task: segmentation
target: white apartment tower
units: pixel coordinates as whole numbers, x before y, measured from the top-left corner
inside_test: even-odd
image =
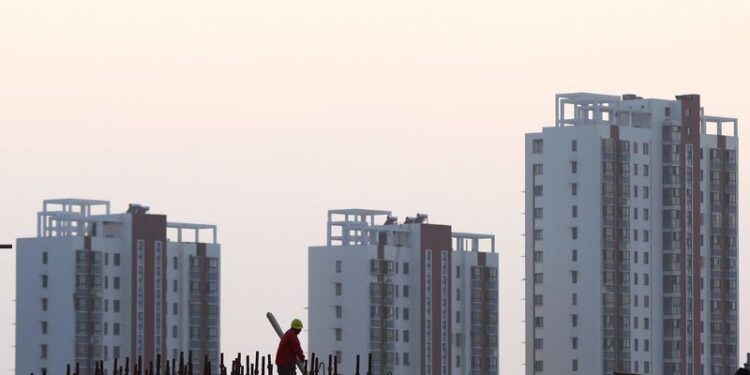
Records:
[[[82,374],[93,374],[96,361],[103,361],[108,371],[117,357],[122,365],[125,357],[131,357],[131,361],[140,356],[145,367],[158,358],[179,358],[179,353],[192,351],[195,371],[202,372],[203,359],[207,355],[216,364],[219,356],[219,272],[220,246],[216,241],[216,225],[169,223],[166,216],[148,213],[148,207],[131,204],[126,213],[111,214],[109,201],[75,199],[44,200],[42,211],[37,214],[37,237],[17,239],[16,344],[16,374],[45,374],[65,372],[65,366],[79,364]]]
[[[526,136],[526,202],[526,374],[611,374],[615,372],[666,375],[721,375],[733,373],[738,363],[738,344],[737,119],[704,115],[698,94],[677,96],[675,100],[645,99],[632,95],[615,96],[579,93],[556,95],[556,125]]]
[[[335,354],[339,360],[341,373],[354,373],[356,355],[362,355],[361,373],[365,374],[368,353],[372,353],[373,373],[401,375],[498,375],[498,255],[494,249],[494,236],[490,235],[452,232],[452,226],[429,224],[426,215],[418,215],[401,223],[387,211],[356,209],[328,211],[327,245],[309,247],[309,350],[322,357]]]

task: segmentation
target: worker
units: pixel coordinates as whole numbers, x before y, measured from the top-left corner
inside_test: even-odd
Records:
[[[303,327],[301,320],[295,318],[291,323],[291,327],[281,338],[278,348],[275,360],[279,375],[290,375],[296,373],[296,363],[305,361],[304,351],[302,351],[298,336]]]

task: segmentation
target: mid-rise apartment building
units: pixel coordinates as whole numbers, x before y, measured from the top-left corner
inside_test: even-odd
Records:
[[[608,374],[615,372],[668,375],[718,375],[732,373],[738,362],[738,300],[737,119],[705,115],[698,95],[678,95],[675,100],[645,99],[632,95],[615,96],[579,93],[556,95],[556,125],[526,136],[526,251],[526,375],[563,373]]]
[[[494,248],[494,235],[453,232],[450,225],[429,224],[427,215],[418,215],[400,222],[387,211],[355,209],[329,210],[326,246],[311,246],[309,252],[309,350],[321,356],[336,355],[343,373],[353,373],[356,355],[362,355],[362,369],[366,369],[368,353],[372,353],[374,373],[401,375],[496,375],[498,371],[498,256]]]
[[[179,353],[192,351],[195,371],[202,372],[202,361],[206,355],[216,364],[219,357],[220,250],[214,225],[178,223],[168,222],[166,215],[148,213],[148,207],[132,204],[125,213],[111,213],[109,201],[75,199],[44,200],[42,211],[37,214],[37,236],[17,239],[16,346],[16,372],[20,374],[44,374],[64,372],[66,364],[79,365],[82,374],[93,374],[96,362],[103,361],[109,370],[115,358],[136,360],[139,355],[146,366],[159,355],[163,358],[179,358]]]

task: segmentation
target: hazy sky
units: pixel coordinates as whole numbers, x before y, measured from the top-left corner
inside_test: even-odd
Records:
[[[430,213],[430,222],[452,224],[456,230],[495,233],[501,258],[501,373],[521,374],[523,358],[523,172],[523,134],[553,124],[555,92],[589,91],[613,94],[634,93],[647,97],[673,98],[675,94],[700,93],[707,114],[740,117],[740,136],[744,119],[749,119],[750,1],[487,1],[453,0],[93,1],[1,0],[0,9],[0,170],[4,179],[0,203],[0,243],[35,234],[35,214],[44,198],[71,197],[110,199],[118,212],[132,202],[143,203],[174,221],[218,223],[222,254],[222,349],[230,353],[249,350],[275,351],[276,339],[263,314],[272,310],[283,323],[296,316],[305,318],[308,246],[324,243],[326,209],[353,207],[391,209],[401,217],[421,212]],[[15,253],[0,254],[0,357],[1,374],[10,373],[13,361]],[[740,232],[747,233],[748,200],[741,199]],[[750,318],[750,301],[740,303],[743,333]],[[750,177],[745,163],[740,163],[742,187]],[[742,336],[741,353],[750,351],[750,335]],[[750,278],[742,278],[743,296],[750,290]],[[748,271],[750,257],[744,256],[739,266]]]

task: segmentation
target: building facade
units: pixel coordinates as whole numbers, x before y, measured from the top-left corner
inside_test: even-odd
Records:
[[[193,352],[194,370],[202,371],[202,360],[207,354],[215,364],[219,357],[220,250],[214,225],[178,223],[167,222],[167,216],[148,213],[148,207],[132,204],[125,213],[110,214],[110,203],[106,201],[75,199],[44,200],[42,211],[37,215],[37,237],[17,239],[16,342],[16,374],[43,374],[64,372],[66,364],[79,365],[82,374],[93,374],[96,362],[103,361],[109,370],[115,358],[131,357],[131,361],[140,357],[146,366],[159,355],[164,359],[179,358],[180,352]],[[201,242],[201,232],[206,236],[207,242]]]
[[[343,373],[353,373],[356,355],[362,355],[362,370],[366,369],[368,353],[372,353],[372,373],[402,375],[448,375],[452,374],[493,375],[498,374],[498,256],[494,248],[494,236],[453,232],[451,226],[429,224],[426,215],[418,215],[399,224],[389,211],[347,209],[328,211],[327,245],[309,247],[309,350],[322,357],[336,355]]]
[[[738,362],[738,342],[737,119],[704,115],[698,95],[677,96],[675,100],[645,99],[633,95],[615,96],[580,93],[556,95],[556,125],[525,136],[526,226],[526,375],[568,373],[595,374],[627,373],[677,375],[715,375],[731,373]]]

